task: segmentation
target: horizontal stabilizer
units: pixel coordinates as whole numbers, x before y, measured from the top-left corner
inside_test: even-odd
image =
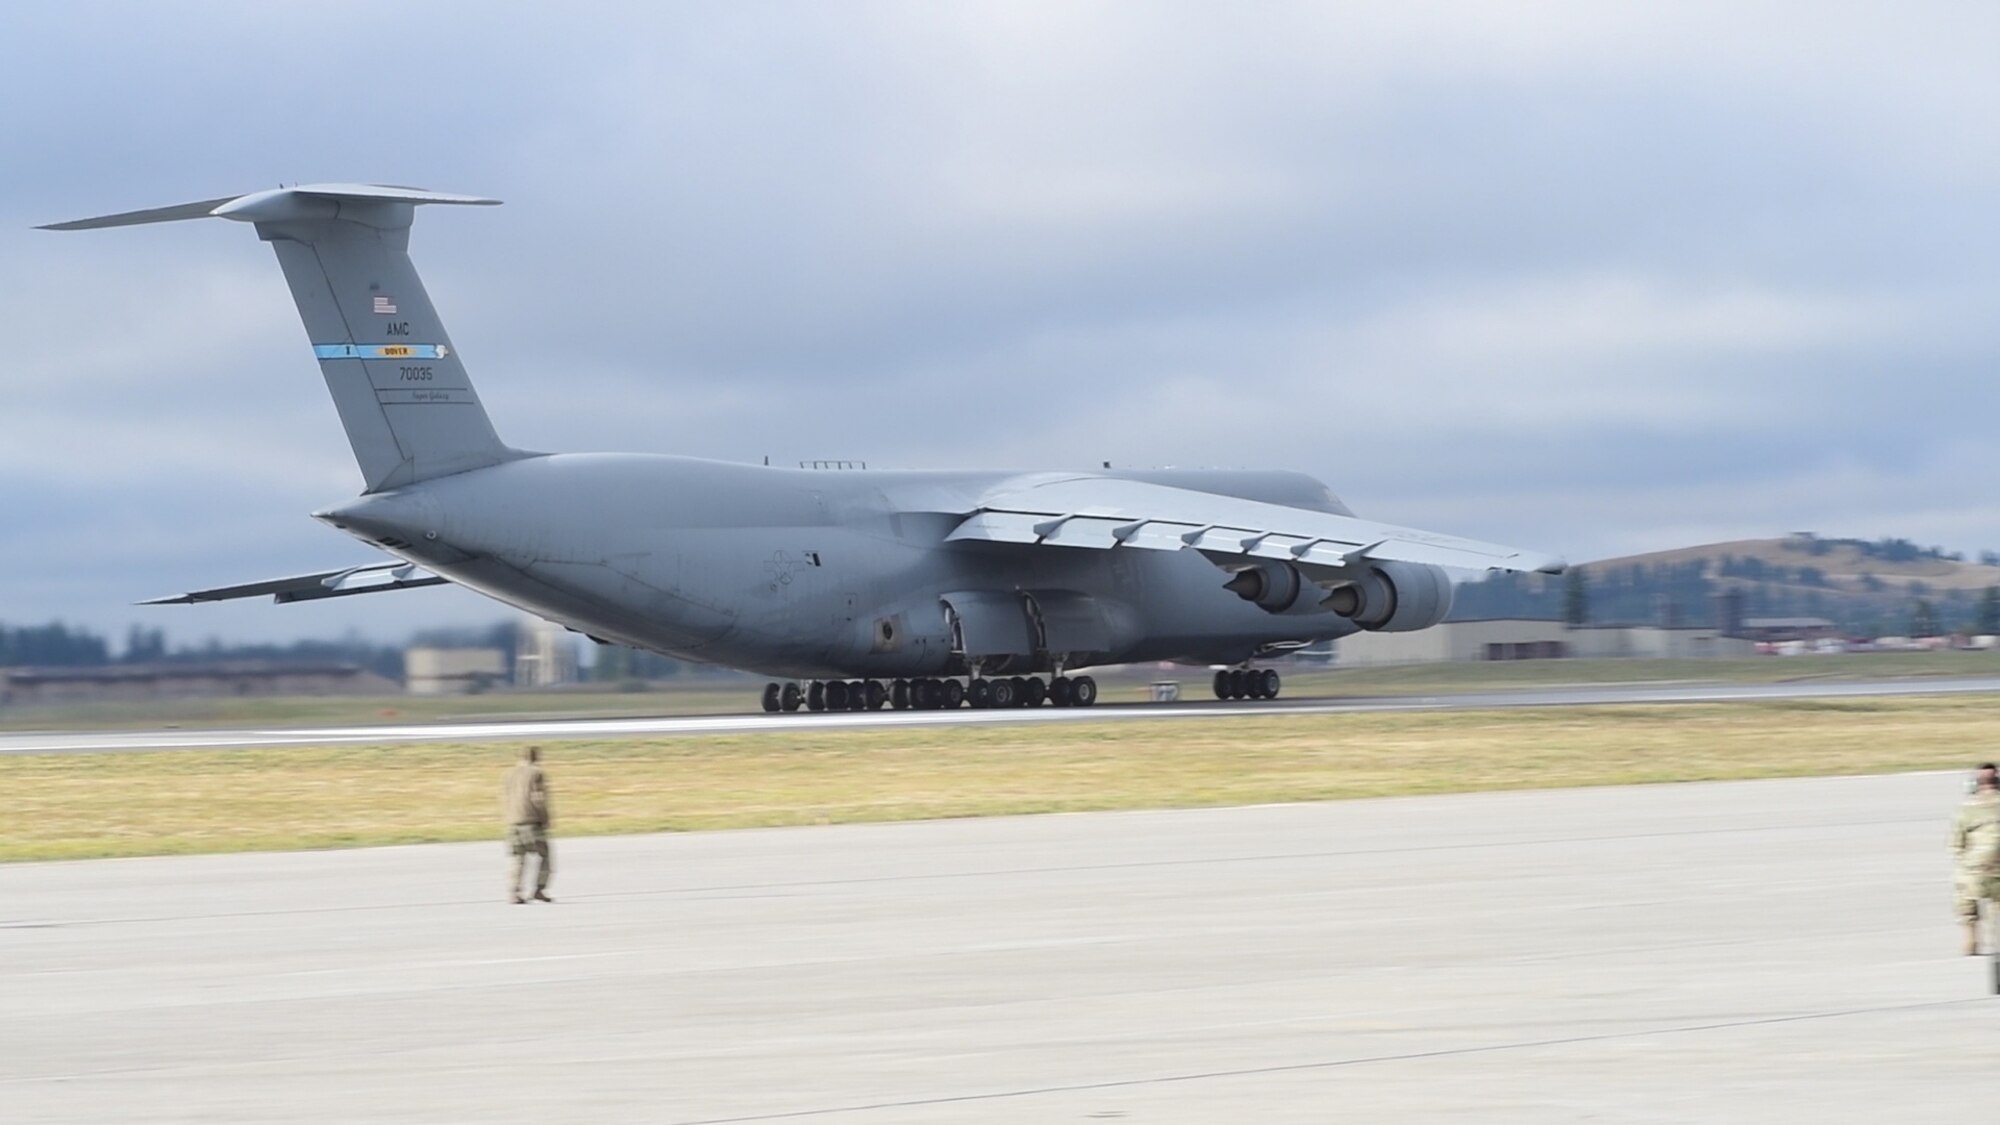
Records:
[[[279,604],[393,590],[448,584],[449,580],[405,562],[391,562],[200,591],[144,601],[140,605],[192,604],[270,595]]]
[[[217,208],[239,197],[232,196],[171,206],[133,211],[42,226],[36,229],[55,230],[75,230],[104,228],[192,219],[211,216]]]
[[[348,184],[311,184],[50,224],[37,228],[48,230],[72,230],[95,229],[213,217],[220,217],[252,222],[272,222],[299,219],[351,217],[341,214],[341,203],[378,204],[387,203],[420,204],[495,205],[500,200],[390,185]]]

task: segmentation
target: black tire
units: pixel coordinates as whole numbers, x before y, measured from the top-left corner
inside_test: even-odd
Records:
[[[797,683],[793,682],[784,683],[781,693],[781,706],[785,712],[797,712],[804,701],[802,692]]]
[[[1082,707],[1094,706],[1098,698],[1098,687],[1093,677],[1087,675],[1074,678],[1070,683],[1071,706]]]
[[[809,685],[806,695],[808,709],[813,712],[823,712],[826,708],[825,685],[817,680]]]
[[[1038,677],[1028,677],[1024,684],[1023,705],[1031,708],[1041,706],[1047,699],[1047,687],[1043,680]]]
[[[888,701],[888,691],[880,681],[867,681],[866,690],[866,709],[873,711],[880,711]]]
[[[1215,696],[1220,700],[1227,700],[1232,698],[1230,683],[1231,672],[1222,669],[1214,674],[1213,689]]]
[[[1264,699],[1276,699],[1281,689],[1281,676],[1275,669],[1266,669],[1262,674]]]
[[[1245,698],[1253,700],[1260,700],[1264,698],[1263,691],[1263,679],[1259,670],[1251,669],[1241,673],[1243,681],[1243,694]]]
[[[781,689],[779,684],[773,682],[767,684],[763,690],[761,698],[762,710],[767,713],[775,713],[779,711],[781,704]]]
[[[964,684],[955,679],[948,679],[943,682],[943,705],[945,709],[952,710],[958,709],[963,705],[965,698]]]
[[[1049,684],[1048,697],[1052,706],[1059,707],[1067,707],[1071,705],[1071,682],[1069,678],[1060,676],[1052,679]]]
[[[912,705],[912,692],[910,682],[900,679],[893,682],[890,693],[891,706],[898,711],[909,709]]]
[[[967,697],[971,706],[976,709],[985,709],[992,705],[990,681],[982,679],[974,679],[967,688]]]
[[[1003,709],[1015,706],[1018,698],[1013,680],[1002,678],[990,681],[990,691],[989,698],[992,707]]]
[[[927,679],[918,681],[916,693],[918,708],[924,710],[938,710],[942,704],[943,694],[940,684],[936,680]]]
[[[864,681],[856,681],[849,684],[849,710],[859,712],[866,709],[868,701],[868,683]]]
[[[836,680],[826,683],[824,690],[824,701],[826,709],[830,711],[843,711],[848,709],[849,702],[848,698],[849,692],[848,683]]]

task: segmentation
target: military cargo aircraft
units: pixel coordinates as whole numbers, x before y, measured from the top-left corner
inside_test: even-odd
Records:
[[[393,557],[390,561],[155,599],[155,605],[265,596],[284,603],[453,583],[604,641],[764,674],[764,711],[1093,705],[1099,692],[1086,668],[1147,660],[1218,666],[1213,687],[1220,698],[1275,698],[1280,675],[1257,661],[1361,630],[1417,631],[1442,621],[1453,599],[1449,569],[1560,572],[1559,558],[1359,519],[1321,482],[1292,472],[1210,470],[878,471],[840,463],[789,468],[644,454],[529,452],[500,440],[406,252],[416,207],[490,204],[495,200],[395,186],[317,183],[55,224],[43,229],[74,230],[212,217],[248,223],[274,249],[363,476],[361,496],[312,515]]]

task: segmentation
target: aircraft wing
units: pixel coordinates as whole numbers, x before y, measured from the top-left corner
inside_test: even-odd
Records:
[[[947,538],[954,541],[982,541],[1104,549],[1199,550],[1206,555],[1277,559],[1310,568],[1346,568],[1365,561],[1400,561],[1461,569],[1561,573],[1566,564],[1556,556],[1308,509],[1234,498],[1195,490],[1114,478],[1078,476],[1045,479],[997,489],[980,498],[979,506]]]
[[[449,580],[406,562],[388,562],[233,586],[191,592],[179,595],[142,601],[140,605],[190,604],[270,595],[279,604],[401,589],[448,584]]]

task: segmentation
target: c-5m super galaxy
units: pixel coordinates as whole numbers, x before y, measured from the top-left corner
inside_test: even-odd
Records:
[[[1322,483],[1297,473],[1256,471],[896,471],[793,469],[644,454],[547,454],[514,449],[499,438],[406,252],[416,206],[494,204],[495,200],[373,184],[313,184],[57,224],[44,229],[73,230],[213,217],[249,223],[276,253],[365,481],[361,496],[313,516],[393,556],[393,561],[157,599],[153,605],[269,595],[281,603],[454,583],[604,641],[762,673],[765,711],[1089,705],[1098,687],[1082,668],[1144,660],[1219,666],[1214,689],[1221,698],[1274,698],[1280,676],[1256,661],[1361,630],[1414,631],[1441,622],[1452,601],[1449,569],[1560,572],[1556,557],[1358,519]]]

